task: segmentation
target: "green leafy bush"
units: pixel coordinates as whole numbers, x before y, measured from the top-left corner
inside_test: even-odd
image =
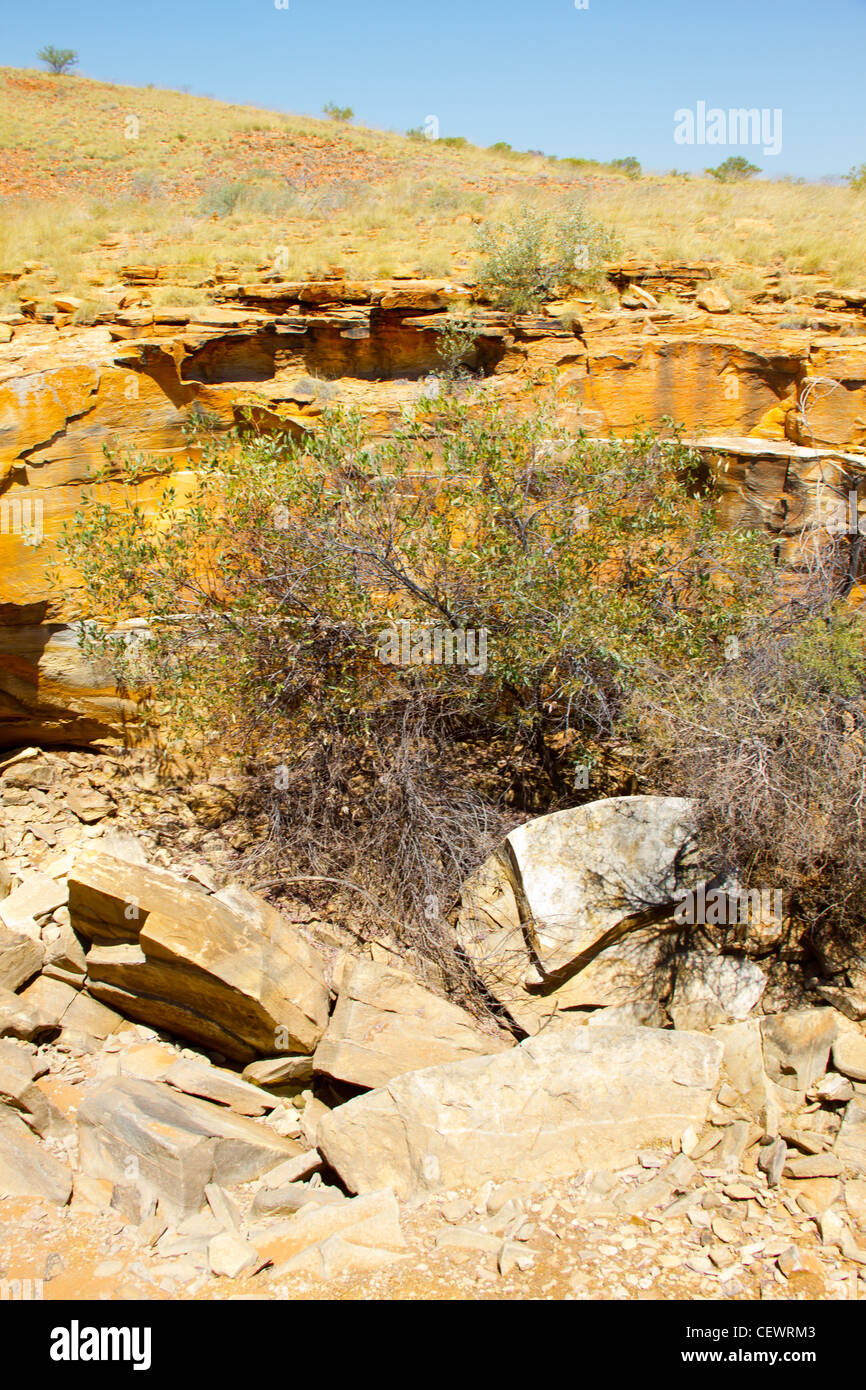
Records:
[[[615,738],[630,696],[661,665],[690,685],[719,660],[725,639],[767,595],[768,548],[759,538],[720,530],[693,451],[645,432],[628,441],[593,442],[568,433],[543,399],[522,419],[487,397],[459,399],[449,395],[421,404],[389,440],[367,438],[358,415],[327,411],[320,432],[297,442],[245,430],[229,436],[202,436],[198,492],[182,505],[169,478],[155,513],[146,511],[129,486],[118,510],[87,496],[62,544],[83,577],[85,608],[105,616],[146,619],[147,630],[112,634],[90,623],[86,643],[147,699],[167,738],[186,739],[199,749],[237,750],[270,821],[255,856],[262,870],[336,878],[367,894],[412,947],[452,983],[464,978],[451,936],[429,907],[451,903],[458,884],[521,815],[570,804],[575,770],[591,744]],[[484,651],[484,661],[436,660],[421,641],[418,659],[401,665],[382,658],[382,631],[438,636],[444,649]],[[141,474],[134,461],[111,460],[111,475],[132,484]]]
[[[595,285],[601,281],[603,262],[617,253],[618,243],[614,234],[595,221],[579,203],[556,213],[523,206],[504,221],[483,224],[476,235],[476,278],[482,294],[496,306],[520,312],[534,308],[557,293],[578,287]]]
[[[58,48],[53,45],[45,45],[36,56],[48,66],[50,70],[56,74],[65,74],[78,64],[79,58],[78,54],[75,50]]]
[[[759,167],[751,163],[742,156],[731,156],[714,168],[707,168],[705,172],[718,181],[725,182],[734,182],[750,178],[761,171]]]

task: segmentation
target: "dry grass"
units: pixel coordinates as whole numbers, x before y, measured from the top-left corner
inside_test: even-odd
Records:
[[[237,106],[161,89],[119,87],[74,77],[0,69],[0,193],[6,195],[0,215],[0,269],[18,269],[26,259],[46,265],[25,286],[35,296],[61,288],[97,303],[127,262],[167,264],[184,290],[155,291],[154,303],[197,302],[215,265],[235,265],[242,279],[278,262],[288,278],[314,276],[336,266],[358,279],[409,273],[433,276],[470,274],[475,226],[483,215],[501,216],[522,203],[556,208],[579,196],[597,219],[616,229],[625,253],[640,258],[716,261],[736,306],[760,285],[759,268],[775,267],[795,293],[798,277],[824,271],[842,288],[862,285],[866,246],[866,196],[846,188],[763,181],[725,187],[710,179],[667,175],[628,179],[604,166],[410,140],[402,135]],[[0,302],[10,308],[17,297],[8,289]]]

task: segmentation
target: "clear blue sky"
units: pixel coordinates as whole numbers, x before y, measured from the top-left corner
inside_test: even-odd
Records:
[[[285,111],[319,114],[325,101],[352,106],[361,124],[402,131],[437,115],[442,135],[460,134],[483,146],[503,139],[517,148],[605,159],[634,153],[647,169],[700,169],[732,153],[742,153],[769,173],[815,177],[840,174],[866,160],[866,0],[590,0],[588,9],[576,9],[574,0],[289,0],[289,9],[278,9],[272,0],[43,0],[27,4],[4,0],[0,65],[37,67],[35,53],[45,42],[79,50],[81,74],[123,84],[175,88]],[[759,148],[674,144],[674,112],[702,101],[709,107],[782,109],[782,153],[765,157]]]

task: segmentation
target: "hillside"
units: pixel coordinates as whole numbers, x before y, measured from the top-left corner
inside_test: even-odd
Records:
[[[464,274],[472,262],[475,227],[483,218],[500,216],[523,203],[556,208],[576,198],[587,202],[596,218],[615,229],[626,255],[658,259],[699,259],[726,267],[725,289],[736,299],[754,291],[769,266],[795,296],[799,277],[821,270],[843,288],[859,286],[866,243],[862,196],[846,188],[763,181],[732,185],[678,175],[646,175],[635,179],[582,158],[554,159],[420,139],[329,121],[240,107],[172,91],[121,87],[76,77],[0,68],[0,272],[34,260],[54,270],[65,290],[98,302],[105,271],[104,242],[123,243],[127,260],[170,264],[194,286],[223,261],[248,269],[276,260],[288,278],[315,278],[337,265],[353,276]]]

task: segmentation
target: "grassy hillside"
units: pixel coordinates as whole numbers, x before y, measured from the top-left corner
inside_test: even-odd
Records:
[[[523,202],[552,207],[580,198],[597,218],[616,229],[625,253],[641,257],[700,259],[721,263],[733,298],[760,286],[759,268],[772,266],[791,279],[823,269],[842,287],[863,284],[866,255],[866,195],[842,188],[767,181],[724,186],[709,178],[653,175],[630,179],[606,165],[422,140],[328,121],[240,107],[172,91],[119,87],[90,79],[0,68],[0,271],[40,261],[29,289],[36,294],[51,283],[98,303],[100,290],[117,279],[117,265],[133,261],[171,265],[181,286],[155,291],[155,303],[205,298],[202,284],[219,264],[237,266],[242,276],[276,263],[288,278],[314,276],[338,265],[350,276],[470,274],[475,225],[484,217],[504,214]]]

